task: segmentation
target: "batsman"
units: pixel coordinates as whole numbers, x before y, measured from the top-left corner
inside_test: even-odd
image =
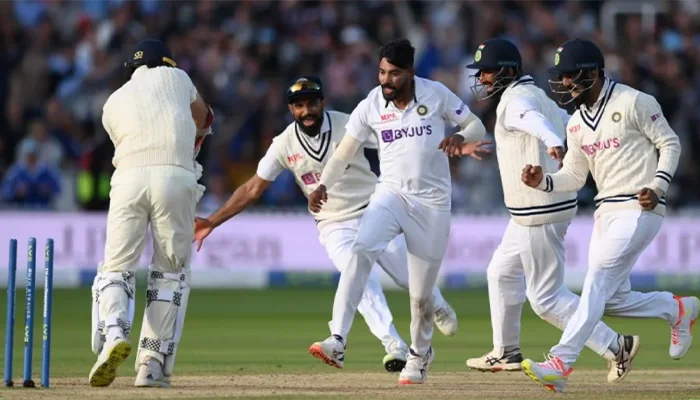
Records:
[[[192,222],[195,216],[195,208],[205,188],[197,182],[203,170],[195,159],[204,138],[212,132],[213,112],[200,96],[186,72],[177,68],[169,49],[160,41],[150,39],[140,42],[126,65],[131,78],[109,97],[103,108],[102,124],[116,148],[112,163],[116,169],[111,179],[110,204],[108,215],[104,259],[99,265],[92,289],[92,349],[98,358],[89,375],[90,386],[107,387],[115,380],[117,368],[126,360],[132,349],[128,338],[135,311],[135,273],[146,242],[147,229],[150,225],[153,242],[153,256],[147,275],[146,305],[136,359],[136,387],[169,387],[178,345],[182,334],[190,289],[190,261],[193,238]]]

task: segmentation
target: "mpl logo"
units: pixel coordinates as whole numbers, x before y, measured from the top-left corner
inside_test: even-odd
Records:
[[[298,153],[287,157],[289,163],[292,164],[302,159],[302,155]]]
[[[432,125],[426,125],[424,126],[414,127],[410,127],[391,130],[393,129],[381,130],[381,137],[384,143],[389,143],[402,138],[409,137],[428,135],[432,135]]]
[[[579,131],[581,127],[579,123],[578,125],[575,125],[569,128],[569,132],[571,133],[575,133]]]
[[[388,113],[390,114],[385,114],[381,115],[381,121],[384,122],[393,120],[397,119],[396,113]]]

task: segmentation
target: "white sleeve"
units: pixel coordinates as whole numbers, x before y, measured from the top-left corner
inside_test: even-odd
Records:
[[[176,73],[179,77],[180,81],[184,84],[188,93],[190,104],[195,102],[197,98],[198,92],[194,84],[189,76],[185,71],[178,68],[175,68]]]
[[[524,132],[537,138],[545,144],[548,148],[553,147],[563,147],[563,140],[555,133],[552,125],[539,110],[537,104],[529,97],[522,96],[511,99],[506,105],[504,113],[504,127],[509,130],[516,130]]]
[[[678,166],[681,153],[681,146],[680,139],[671,127],[665,117],[657,100],[653,97],[647,94],[640,92],[635,99],[632,111],[636,124],[639,130],[655,147],[658,151],[658,160],[657,169],[653,182],[649,183],[649,187],[656,192],[659,196],[663,196],[667,191]]]
[[[565,109],[559,108],[559,109],[562,119],[564,126],[568,126],[568,122],[571,117]]]
[[[257,175],[264,180],[272,182],[282,173],[285,168],[280,161],[280,158],[277,141],[273,141],[273,142],[267,151],[264,157],[259,162],[257,170]]]
[[[368,122],[369,106],[369,100],[364,98],[353,111],[345,127],[346,135],[351,136],[361,143],[365,143],[372,134],[372,129]]]
[[[442,115],[444,119],[451,122],[455,126],[461,125],[468,117],[470,115],[471,111],[461,99],[443,84],[439,83],[438,85],[440,93],[440,97],[445,99],[443,103]]]
[[[378,149],[378,143],[377,136],[374,134],[370,134],[367,139],[363,144],[364,147],[370,149]]]

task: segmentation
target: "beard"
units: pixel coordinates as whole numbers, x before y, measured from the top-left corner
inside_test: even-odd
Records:
[[[382,92],[383,98],[387,101],[392,101],[404,93],[407,85],[402,86],[404,87],[398,88],[392,85],[386,84],[381,86],[382,88]],[[385,89],[390,89],[390,93],[386,93]]]
[[[294,120],[297,124],[297,125],[306,135],[311,136],[315,136],[319,134],[323,121],[323,114],[318,115],[314,114],[308,114],[298,118]]]

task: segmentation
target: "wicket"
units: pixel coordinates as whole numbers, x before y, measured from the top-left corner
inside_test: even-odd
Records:
[[[25,306],[24,353],[23,387],[32,388],[36,386],[32,378],[34,322],[35,283],[36,271],[36,238],[29,238],[27,253],[27,260]],[[51,328],[53,281],[53,263],[54,241],[50,237],[46,242],[45,249],[45,272],[44,295],[41,387],[49,388]],[[14,384],[12,378],[15,311],[16,273],[17,265],[17,239],[11,239],[9,253],[6,321],[5,350],[4,381],[4,387],[10,387]]]

